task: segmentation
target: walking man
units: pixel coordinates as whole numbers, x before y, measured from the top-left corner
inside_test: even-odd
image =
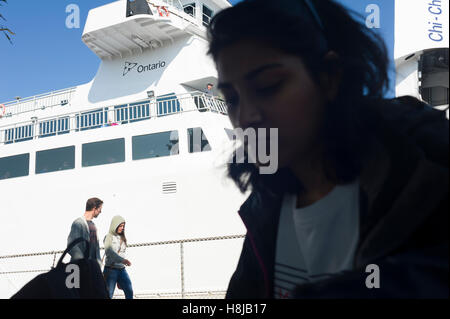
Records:
[[[86,209],[84,215],[76,219],[72,224],[70,233],[68,237],[68,244],[79,238],[83,238],[90,242],[90,249],[88,258],[91,259],[97,260],[101,268],[100,248],[97,233],[97,229],[93,221],[93,219],[98,217],[102,211],[103,201],[97,198],[90,198],[86,204]],[[86,243],[82,242],[71,249],[69,252],[72,261],[85,258]]]

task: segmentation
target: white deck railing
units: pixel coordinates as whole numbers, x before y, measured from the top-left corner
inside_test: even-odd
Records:
[[[198,18],[197,13],[197,8],[191,4],[184,5],[178,0],[160,0],[161,3],[168,5],[168,10],[173,14],[181,18],[185,21],[189,23],[194,23],[190,19],[186,19],[186,15],[193,18],[197,26],[205,26],[205,27],[209,25],[212,18],[204,13],[202,12]],[[157,6],[158,1],[147,0],[148,4],[152,6]],[[193,12],[188,12],[184,9],[189,9]]]
[[[3,104],[5,107],[5,112],[4,117],[9,117],[20,114],[50,108],[57,106],[64,106],[69,104],[76,90],[76,87],[60,90],[33,96],[25,98],[19,98],[15,100],[4,103]]]
[[[141,101],[120,105],[115,105],[108,107],[90,109],[41,119],[37,118],[28,121],[2,126],[0,126],[0,144],[10,144],[45,137],[71,133],[93,129],[118,125],[123,125],[143,120],[187,112],[212,112],[227,115],[227,108],[225,102],[218,98],[199,92],[168,96],[163,96]]]

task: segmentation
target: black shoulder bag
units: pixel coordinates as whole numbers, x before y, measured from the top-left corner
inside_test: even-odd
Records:
[[[11,297],[11,299],[109,299],[107,289],[100,266],[97,261],[89,258],[90,243],[83,238],[79,238],[70,243],[60,258],[56,266],[46,273],[39,275],[26,284],[24,287]],[[76,245],[82,242],[86,242],[86,247],[85,258],[66,264],[62,262],[67,253]]]

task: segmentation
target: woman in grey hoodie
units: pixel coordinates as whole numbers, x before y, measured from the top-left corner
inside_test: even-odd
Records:
[[[104,240],[106,261],[105,262],[104,275],[109,293],[110,299],[113,296],[116,284],[124,291],[126,299],[133,299],[133,291],[131,281],[125,267],[132,264],[125,258],[125,254],[127,245],[127,240],[125,234],[125,221],[123,217],[119,216],[114,216],[111,222],[110,229]]]

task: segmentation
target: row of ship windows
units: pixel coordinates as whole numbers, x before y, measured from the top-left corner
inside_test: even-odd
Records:
[[[170,131],[132,137],[132,160],[138,160],[177,155],[179,154],[178,141],[179,143],[178,130]],[[125,138],[82,144],[82,167],[87,167],[125,162]],[[75,146],[69,146],[60,148],[40,151],[36,152],[35,173],[41,174],[72,169],[75,169]],[[18,155],[0,158],[0,180],[25,176],[29,176],[29,168],[30,154],[22,154]],[[190,128],[188,131],[188,149],[190,153],[211,151],[211,147],[202,129],[200,128]]]

